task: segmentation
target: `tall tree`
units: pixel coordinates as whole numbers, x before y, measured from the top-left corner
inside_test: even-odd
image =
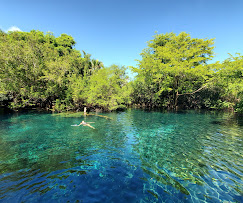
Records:
[[[213,39],[203,39],[191,38],[189,34],[183,32],[178,35],[174,33],[160,34],[156,34],[153,40],[148,41],[148,47],[141,52],[142,60],[139,60],[139,68],[133,68],[133,71],[138,74],[136,78],[137,82],[135,83],[142,85],[144,93],[146,96],[146,102],[153,106],[165,106],[175,108],[178,104],[179,97],[186,94],[192,94],[203,88],[206,84],[211,74],[206,62],[213,57]],[[139,87],[135,85],[135,89]],[[140,97],[138,94],[134,96]]]
[[[220,97],[218,101],[217,106],[219,108],[234,108],[238,112],[243,112],[243,56],[239,53],[235,55],[237,56],[229,55],[231,56],[227,59],[221,64],[217,63],[218,64],[213,64],[212,67],[215,70],[215,74],[214,78],[215,78],[213,85],[215,85],[213,86],[219,89]]]
[[[115,110],[121,108],[125,108],[125,106],[129,101],[129,97],[130,93],[126,86],[128,82],[128,78],[126,75],[125,71],[125,67],[120,67],[116,65],[112,65],[111,67],[105,68],[100,69],[96,72],[90,77],[90,81],[86,90],[87,105],[90,106],[98,107],[102,109],[110,111],[111,110]]]

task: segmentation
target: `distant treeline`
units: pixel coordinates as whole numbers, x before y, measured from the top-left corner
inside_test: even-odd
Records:
[[[136,75],[133,80],[129,79],[125,67],[114,65],[110,67],[104,67],[102,62],[91,58],[91,55],[82,51],[82,53],[74,48],[75,42],[71,36],[64,34],[56,38],[52,33],[47,33],[33,30],[29,32],[11,32],[5,33],[0,30],[0,104],[15,109],[29,107],[38,107],[51,109],[56,111],[73,110],[81,110],[85,107],[107,111],[122,109],[129,105],[137,105],[151,108],[184,109],[196,108],[211,109],[231,109],[237,112],[243,112],[243,55],[231,56],[222,63],[206,64],[213,56],[213,39],[203,39],[191,38],[189,34],[183,32],[178,35],[173,33],[161,34],[156,34],[152,40],[148,42],[148,47],[143,50],[137,67],[129,67]]]

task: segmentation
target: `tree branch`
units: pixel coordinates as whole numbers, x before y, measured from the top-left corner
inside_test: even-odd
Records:
[[[204,86],[195,91],[191,93],[188,93],[178,94],[178,96],[184,95],[193,94],[200,91],[206,87],[208,86],[206,85],[204,85]]]

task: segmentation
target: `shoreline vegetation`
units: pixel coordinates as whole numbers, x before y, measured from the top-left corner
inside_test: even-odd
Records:
[[[56,37],[50,32],[44,33],[36,29],[29,32],[0,32],[0,106],[15,110],[29,108],[37,108],[49,110],[56,112],[75,111],[83,111],[85,106],[91,112],[122,110],[132,106],[153,109],[168,109],[172,110],[189,109],[230,110],[239,113],[243,113],[243,56],[238,53],[234,56],[230,55],[224,62],[208,63],[214,56],[213,47],[214,39],[204,39],[192,38],[188,33],[182,32],[177,35],[175,33],[157,34],[149,41],[147,46],[141,53],[142,60],[137,60],[137,67],[127,67],[115,65],[106,68],[101,61],[94,59],[84,51],[80,52],[74,48],[76,42],[71,36],[66,34]],[[125,71],[129,68],[136,76],[131,79]]]

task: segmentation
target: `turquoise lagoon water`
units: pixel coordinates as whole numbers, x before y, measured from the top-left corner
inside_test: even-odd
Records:
[[[176,113],[164,112],[148,112],[140,110],[128,110],[121,113],[114,113],[100,114],[111,118],[96,116],[77,117],[73,116],[64,117],[46,113],[38,113],[4,114],[0,116],[0,202],[243,202],[242,196],[243,192],[243,121],[241,116],[236,117],[230,114],[226,114],[209,112],[199,113],[191,111]],[[82,126],[78,127],[70,126],[79,123],[83,120],[90,122],[96,122],[92,125],[97,129]]]

